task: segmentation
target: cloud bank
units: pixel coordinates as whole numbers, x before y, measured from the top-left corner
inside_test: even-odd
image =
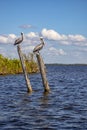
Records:
[[[43,29],[41,33],[43,37],[48,39],[49,40],[60,41],[58,43],[66,45],[74,45],[83,46],[87,46],[87,38],[86,38],[82,35],[78,34],[74,35],[69,34],[69,35],[60,34],[57,32],[53,30],[51,30]]]
[[[49,61],[50,57],[54,56],[56,60],[58,56],[67,57],[69,58],[69,60],[75,59],[77,55],[77,59],[82,57],[82,61],[85,56],[87,51],[86,46],[87,48],[87,38],[80,34],[76,34],[76,35],[71,34],[65,35],[66,34],[61,34],[52,29],[49,29],[43,28],[41,32],[41,34],[44,39],[46,43],[45,47],[43,48],[41,52],[42,52],[45,58]],[[0,49],[0,53],[6,54],[6,55],[8,54],[9,56],[10,51],[13,52],[12,55],[16,56],[15,55],[17,54],[16,49],[17,48],[13,46],[15,41],[19,36],[20,38],[20,35],[18,36],[14,34],[7,34],[9,35],[2,34],[4,35],[0,35],[0,42],[1,46]],[[32,52],[35,46],[40,43],[39,34],[38,32],[31,32],[24,34],[24,39],[22,44],[21,44],[23,52],[26,53]],[[26,28],[25,25],[24,27]],[[8,49],[9,51],[7,51]],[[85,62],[85,59],[84,60]]]
[[[64,45],[72,45],[83,46],[87,46],[87,38],[82,35],[78,34],[75,35],[69,34],[70,35],[60,34],[54,30],[50,29],[51,30],[48,30],[44,28],[43,30],[42,28],[41,34],[43,37],[44,38],[49,40],[58,41],[59,44]],[[6,44],[13,43],[18,36],[17,36],[14,34],[11,34],[7,35],[0,35],[0,43]],[[35,42],[36,39],[37,43],[39,38],[39,33],[35,32],[30,32],[26,34],[24,34],[24,42],[29,43],[30,41],[28,40],[32,40],[31,43]]]
[[[11,34],[7,35],[0,35],[0,43],[4,44],[8,44],[14,42],[15,38],[16,40],[16,35],[14,34]]]
[[[53,47],[51,47],[50,46],[49,51],[56,54],[57,55],[66,55],[66,51],[65,53],[63,49],[57,49]]]

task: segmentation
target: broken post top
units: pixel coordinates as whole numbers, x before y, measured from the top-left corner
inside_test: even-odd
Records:
[[[40,37],[40,39],[41,43],[36,46],[33,50],[34,53],[38,53],[36,52],[40,53],[39,52],[43,47],[45,44],[43,38],[44,37]]]
[[[14,46],[15,45],[16,45],[20,44],[23,40],[23,32],[21,32],[21,37],[15,40]]]

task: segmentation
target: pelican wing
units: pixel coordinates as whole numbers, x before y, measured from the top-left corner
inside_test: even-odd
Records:
[[[33,51],[34,52],[41,50],[43,47],[43,46],[44,45],[40,44],[36,46]]]
[[[23,39],[20,38],[16,39],[14,45],[19,44],[19,43],[23,41],[21,40]]]

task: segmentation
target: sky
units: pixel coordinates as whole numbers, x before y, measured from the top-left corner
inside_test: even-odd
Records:
[[[27,55],[33,52],[34,47],[40,43],[40,37],[44,38],[45,45],[41,51],[40,52],[43,58],[45,63],[55,63],[74,64],[79,63],[83,64],[87,64],[87,0],[0,0],[0,54],[10,58],[18,58],[17,49],[17,48],[14,44],[15,40],[20,37],[21,32],[25,33],[24,34],[24,39],[22,43],[21,44],[22,51]]]

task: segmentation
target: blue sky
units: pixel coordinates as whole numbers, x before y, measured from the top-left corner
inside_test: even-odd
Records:
[[[16,38],[20,36],[20,32],[24,32],[24,40],[22,44],[21,44],[23,52],[27,54],[32,51],[35,46],[39,43],[40,43],[39,38],[39,36],[43,36],[45,43],[45,45],[41,53],[44,59],[45,63],[87,63],[87,57],[86,59],[87,53],[87,0],[36,0],[0,0],[0,49],[0,53],[11,58],[13,58],[18,57],[16,49],[13,45]]]

